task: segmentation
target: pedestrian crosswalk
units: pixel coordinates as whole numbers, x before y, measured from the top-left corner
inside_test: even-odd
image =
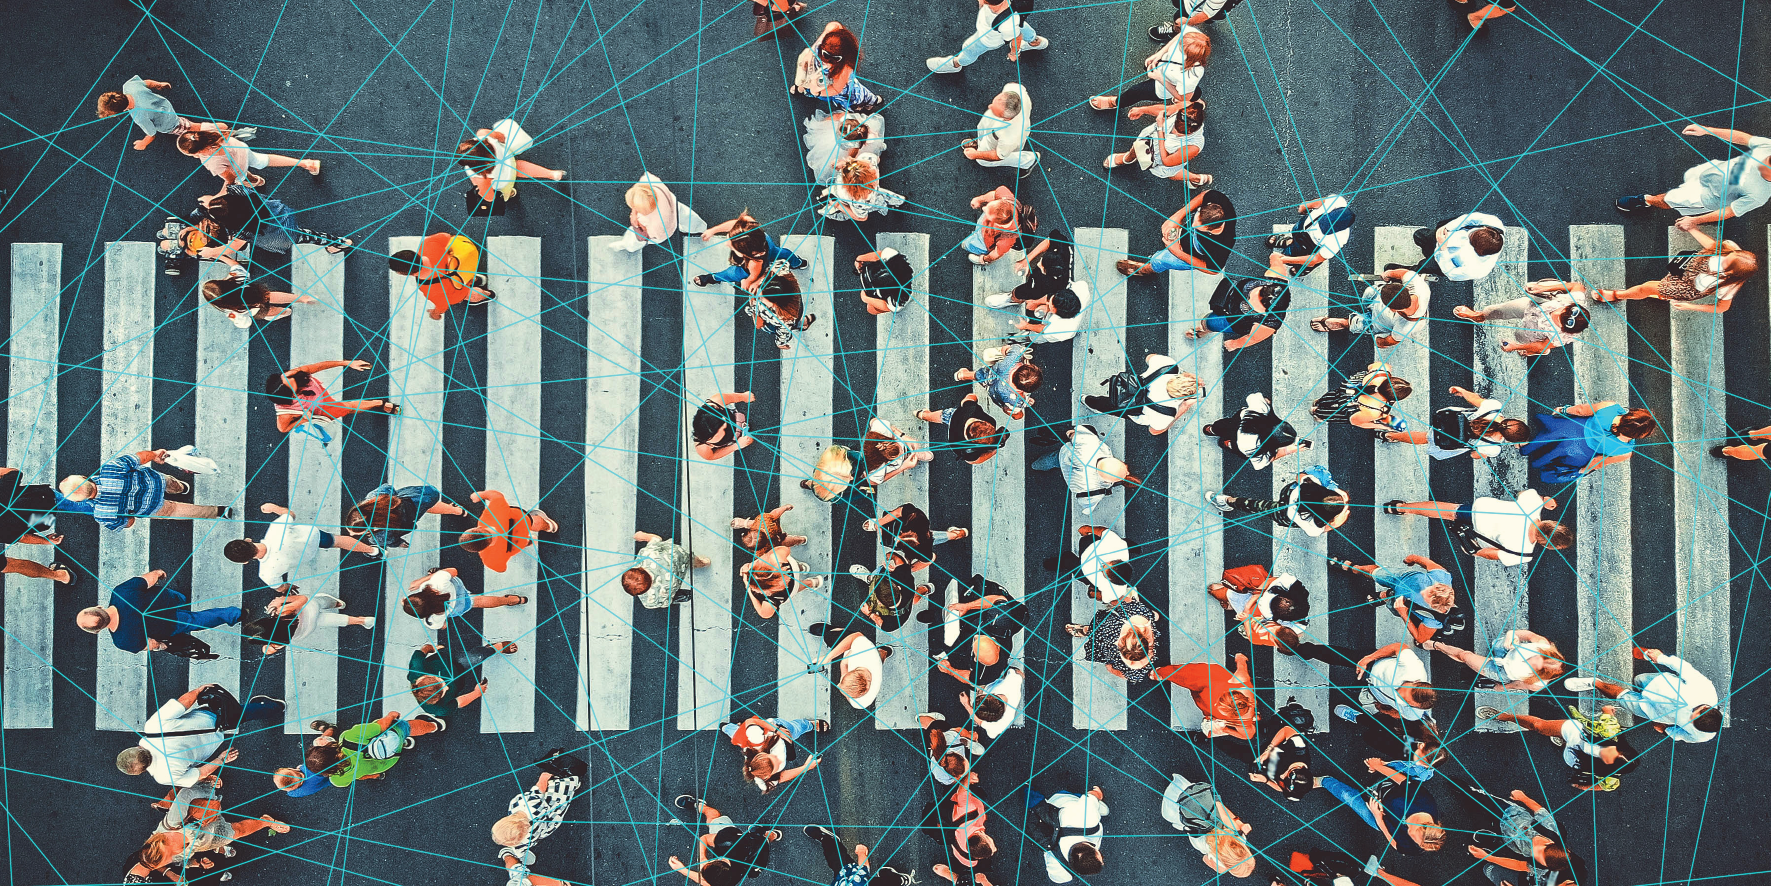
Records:
[[[709,463],[688,453],[686,423],[701,398],[738,390],[736,368],[754,335],[728,285],[695,286],[693,277],[726,268],[724,244],[682,240],[681,471],[673,489],[639,489],[643,254],[608,248],[617,237],[585,240],[589,260],[584,447],[585,537],[541,540],[582,549],[582,576],[552,583],[531,550],[504,572],[462,570],[474,593],[525,593],[532,602],[484,612],[485,637],[519,639],[520,652],[488,663],[482,732],[529,733],[572,693],[576,726],[595,733],[632,728],[633,663],[644,649],[669,652],[677,729],[713,729],[756,699],[729,697],[748,606],[735,577],[746,555],[733,544],[738,458]],[[63,255],[59,244],[11,244],[6,459],[33,483],[89,471],[116,454],[187,441],[153,439],[157,262],[150,243],[107,243],[102,262],[105,324],[97,449],[59,454],[57,389]],[[774,638],[779,716],[829,718],[836,689],[812,664],[825,650],[806,625],[849,619],[833,599],[855,600],[850,555],[836,545],[865,515],[818,501],[797,484],[836,433],[832,406],[844,376],[834,321],[848,263],[831,237],[786,237],[783,243],[811,263],[798,273],[816,323],[780,355],[780,385],[738,411],[780,415],[780,428],[742,455],[745,465],[776,465],[779,504],[794,504],[788,531],[811,539],[794,553],[827,583],[798,593],[761,635]],[[1131,465],[1167,513],[1165,528],[1124,525],[1125,492],[1114,492],[1084,523],[1117,527],[1133,544],[1167,535],[1167,571],[1149,574],[1146,597],[1166,601],[1163,648],[1169,661],[1226,660],[1227,618],[1203,590],[1224,568],[1223,519],[1201,503],[1229,477],[1216,448],[1199,442],[1197,427],[1237,407],[1248,390],[1224,386],[1239,354],[1182,335],[1205,312],[1218,275],[1182,270],[1165,280],[1168,353],[1202,380],[1202,399],[1166,438],[1166,465]],[[1720,315],[1674,312],[1669,455],[1674,485],[1678,652],[1726,692],[1732,680],[1727,466],[1706,452],[1727,431]],[[251,335],[211,309],[196,312],[195,442],[220,468],[197,478],[195,500],[253,509],[230,520],[193,523],[194,556],[150,559],[148,531],[100,532],[97,582],[80,589],[80,601],[104,602],[112,586],[161,565],[198,606],[233,605],[258,576],[223,559],[221,546],[261,519],[243,491],[252,478],[246,450]],[[520,508],[542,505],[542,362],[555,321],[540,284],[543,237],[492,237],[483,260],[500,299],[487,308],[484,471],[479,487],[501,490]],[[135,731],[149,711],[149,669],[177,666],[170,658],[124,654],[99,637],[95,684],[71,689],[56,676],[52,584],[10,575],[5,580],[4,729],[53,728],[58,695],[91,692],[99,730]],[[1631,480],[1661,457],[1613,466],[1580,483],[1574,504],[1578,637],[1559,638],[1591,673],[1629,675],[1635,559],[1629,531]],[[384,387],[403,411],[388,424],[387,483],[442,486],[447,395],[453,385],[443,323],[432,320],[412,278],[389,274],[386,337],[371,398]],[[1043,557],[1057,546],[1029,536],[1026,433],[1016,429],[998,457],[970,471],[970,521],[932,501],[926,466],[884,484],[882,510],[909,500],[932,514],[937,531],[956,521],[973,531],[969,571],[952,562],[928,575],[981,573],[1021,596],[1033,544]],[[916,410],[952,407],[968,388],[931,376],[927,234],[881,234],[876,245],[904,252],[918,276],[910,308],[874,319],[875,413],[920,440],[941,432],[916,419]],[[1126,365],[1127,286],[1111,264],[1129,249],[1125,229],[1077,229],[1078,274],[1094,291],[1084,330],[1072,343],[1039,349],[1045,371],[1069,374],[1077,419],[1088,418],[1080,398]],[[1437,489],[1426,447],[1374,444],[1332,454],[1321,432],[1310,450],[1274,465],[1269,481],[1275,493],[1304,465],[1373,463],[1379,501],[1509,497],[1531,481],[1517,453],[1475,463],[1473,490]],[[317,299],[288,318],[287,366],[360,356],[346,352],[347,323],[382,294],[345,292],[344,258],[299,245],[290,261],[293,289]],[[423,514],[407,548],[388,551],[379,611],[380,708],[413,709],[404,666],[413,649],[436,638],[398,608],[409,582],[439,561],[441,518]],[[1302,432],[1315,425],[1306,410],[1329,378],[1329,337],[1306,331],[1308,319],[1328,313],[1328,266],[1295,281],[1288,328],[1271,341],[1271,399]],[[1016,641],[1017,661],[1033,646],[1071,651],[1077,658],[1053,677],[1079,731],[1137,728],[1128,686],[1055,632],[1064,619],[1087,624],[1098,606],[1075,581],[1059,618],[1032,617],[1051,638]],[[637,603],[619,588],[637,529],[673,537],[714,562],[692,576],[693,602],[674,607],[675,637],[636,635]],[[1399,620],[1383,609],[1327,612],[1327,542],[1250,518],[1247,530],[1271,535],[1272,569],[1297,575],[1314,595],[1309,639],[1326,643],[1358,618],[1374,618],[1378,642],[1407,641]],[[933,695],[957,689],[930,668],[928,627],[914,620],[880,640],[895,647],[874,714],[876,729],[912,729]],[[338,635],[321,630],[282,656],[290,733],[331,715],[361,691],[340,686]],[[287,436],[286,501],[298,519],[328,525],[357,490],[339,482],[346,434],[327,443],[303,433]],[[1592,304],[1594,324],[1573,351],[1579,402],[1630,401],[1630,329],[1624,305]],[[1476,560],[1464,598],[1474,606],[1473,645],[1529,623],[1529,572]],[[1525,360],[1500,350],[1510,326],[1477,326],[1471,386],[1521,417],[1560,404],[1531,402]],[[1584,224],[1568,231],[1573,278],[1597,288],[1624,284],[1622,227]],[[579,667],[570,690],[537,673],[536,624],[555,609],[575,606]],[[973,346],[978,352],[1010,333],[1016,312],[983,308],[983,296],[1014,288],[1013,257],[973,270]],[[1429,330],[1377,355],[1415,385],[1404,413],[1421,425],[1443,395],[1431,385]],[[190,664],[190,679],[241,689],[258,657],[232,630],[204,635],[222,659]],[[1443,527],[1425,520],[1380,518],[1370,558],[1385,566],[1430,549]],[[1328,726],[1328,672],[1319,663],[1275,656],[1277,700],[1294,695]],[[1529,238],[1510,227],[1498,271],[1473,287],[1476,307],[1522,296]],[[1416,258],[1410,228],[1375,228],[1373,266]],[[339,553],[322,551],[302,592],[328,594],[338,581]],[[647,495],[676,504],[679,526],[637,525],[638,502]],[[1171,724],[1197,729],[1200,714],[1183,691],[1169,699]],[[1443,319],[1463,295],[1457,284],[1435,283],[1433,316]],[[1126,452],[1124,421],[1098,421],[1115,453]],[[1479,691],[1478,704],[1519,705],[1523,696]],[[54,549],[18,546],[7,553],[48,562]],[[418,248],[418,237],[389,237],[387,251]],[[1668,252],[1690,248],[1686,234],[1669,230]]]

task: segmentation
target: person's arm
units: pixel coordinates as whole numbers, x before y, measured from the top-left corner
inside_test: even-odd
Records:
[[[1369,772],[1381,775],[1396,784],[1401,784],[1407,781],[1407,776],[1390,767],[1380,757],[1371,757],[1363,760]]]
[[[1285,726],[1275,733],[1266,746],[1257,757],[1257,762],[1263,762],[1283,743],[1298,734],[1296,728],[1289,726]]]
[[[1519,353],[1526,356],[1535,356],[1540,355],[1557,346],[1552,344],[1548,339],[1544,339],[1527,343],[1507,342],[1502,344],[1502,350],[1506,352]],[[1565,338],[1565,342],[1570,340]]]
[[[1051,238],[1048,237],[1027,251],[1022,260],[1016,262],[1015,269],[1018,274],[1026,274],[1028,265],[1047,252],[1051,245]]]
[[[1223,346],[1225,351],[1233,351],[1255,345],[1265,341],[1273,336],[1277,331],[1272,327],[1261,324],[1257,324],[1247,335],[1239,338],[1224,341]],[[1182,256],[1203,270],[1205,266],[1204,262],[1194,259],[1189,256]]]
[[[1754,137],[1749,133],[1739,130],[1725,128],[1704,126],[1699,124],[1690,124],[1683,128],[1682,133],[1687,136],[1698,137],[1705,135],[1713,136],[1739,146],[1744,146]]]
[[[1468,847],[1472,856],[1480,861],[1486,861],[1506,869],[1516,871],[1526,871],[1529,867],[1524,860],[1512,858],[1504,855],[1494,854],[1486,851],[1481,847],[1473,844]]]
[[[820,660],[820,665],[826,665],[846,655],[852,647],[857,637],[862,636],[858,633],[851,633],[846,636]]]
[[[1607,401],[1596,404],[1576,404],[1560,407],[1553,413],[1574,417],[1591,417],[1597,410],[1617,405],[1614,401]]]
[[[1379,800],[1375,796],[1367,799],[1367,807],[1371,814],[1377,829],[1389,847],[1393,849],[1397,848],[1397,844],[1387,825],[1385,812]]]
[[[698,884],[698,886],[709,886],[698,872],[691,870],[676,856],[672,856],[668,858],[668,863],[671,868],[683,874],[690,883]]]
[[[1249,667],[1249,659],[1247,655],[1238,652],[1235,656],[1235,666],[1234,677],[1249,686],[1253,685]]]
[[[525,871],[524,877],[531,886],[566,886],[563,882],[553,878]],[[520,862],[519,858],[514,855],[505,855],[501,857],[507,869],[515,868]]]
[[[1395,656],[1399,654],[1402,648],[1402,643],[1396,642],[1387,645],[1378,649],[1356,662],[1356,675],[1362,678],[1370,664],[1379,660]]]
[[[1436,570],[1443,571],[1444,568],[1425,555],[1411,554],[1404,558],[1403,562],[1407,565],[1415,565],[1427,570],[1432,571]]]
[[[821,760],[819,756],[813,755],[804,765],[782,772],[777,781],[777,785],[789,782],[808,771],[817,768]]]
[[[1422,644],[1432,639],[1436,634],[1437,628],[1427,627],[1416,620],[1413,616],[1406,600],[1399,598],[1393,604],[1395,611],[1402,620],[1406,630],[1413,642],[1417,645]]]
[[[488,681],[483,679],[480,683],[476,685],[474,689],[467,693],[462,694],[457,698],[456,703],[458,709],[464,708],[479,700],[484,694],[488,686]]]

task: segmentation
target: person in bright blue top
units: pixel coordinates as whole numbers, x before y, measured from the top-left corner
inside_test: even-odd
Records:
[[[1550,414],[1533,416],[1539,432],[1519,449],[1539,472],[1543,482],[1553,484],[1565,483],[1630,457],[1637,443],[1658,431],[1658,423],[1645,408],[1628,408],[1610,401],[1600,403],[1560,407]]]

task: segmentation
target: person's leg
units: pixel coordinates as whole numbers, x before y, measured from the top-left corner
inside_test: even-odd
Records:
[[[500,652],[500,646],[485,644],[462,651],[453,656],[452,662],[458,673],[473,670],[486,660]]]
[[[1396,505],[1395,508],[1403,514],[1443,520],[1456,520],[1461,505],[1455,503],[1434,501],[1424,502],[1407,502]]]
[[[1044,472],[1054,471],[1058,469],[1059,465],[1059,451],[1055,450],[1041,456],[1033,461],[1030,466],[1032,470]]]
[[[975,62],[985,54],[996,47],[991,45],[983,39],[975,35],[968,38],[957,53],[948,60],[947,67],[957,66],[963,68]]]
[[[223,506],[216,506],[198,505],[168,500],[163,505],[153,516],[157,518],[188,519],[207,519],[219,517],[223,510]]]
[[[1347,785],[1332,776],[1325,776],[1320,779],[1320,786],[1328,791],[1344,804],[1355,811],[1368,826],[1377,829],[1377,823],[1366,803],[1363,792]]]
[[[560,525],[541,509],[537,508],[529,511],[527,515],[533,533],[542,533],[553,534],[560,531]]]
[[[523,178],[558,181],[564,178],[564,171],[552,169],[521,159],[516,159],[515,165],[517,176]]]
[[[484,609],[499,608],[512,605],[519,605],[527,601],[520,595],[507,594],[503,595],[479,595],[474,597],[473,608]]]
[[[1516,320],[1524,319],[1539,301],[1529,296],[1525,296],[1488,306],[1479,312],[1483,322]]]
[[[748,274],[742,265],[729,265],[724,268],[709,275],[716,281],[734,284],[742,282]]]
[[[1252,515],[1259,515],[1285,511],[1285,506],[1276,501],[1247,498],[1235,496],[1226,496],[1229,500],[1228,504],[1231,513],[1244,513]]]
[[[1036,164],[1040,156],[1037,152],[1025,150],[1003,153],[1000,160],[977,160],[980,165],[988,167],[998,167],[1011,166],[1026,170]]]
[[[325,629],[335,629],[355,623],[357,618],[335,611],[327,611],[323,610],[317,615],[316,626]]]
[[[779,727],[787,730],[791,739],[796,741],[808,733],[815,731],[818,721],[808,718],[800,718],[798,719],[771,719],[770,722]]]
[[[255,721],[280,722],[285,716],[285,704],[281,701],[261,696],[255,696],[242,707],[241,723]]]
[[[1128,109],[1138,102],[1149,101],[1161,101],[1160,97],[1157,92],[1155,82],[1146,77],[1140,78],[1138,82],[1122,90],[1116,99],[1115,107]]]
[[[71,570],[65,568],[59,570],[25,559],[5,557],[3,568],[0,568],[0,573],[16,574],[32,578],[48,579],[63,583],[71,582],[72,576]]]
[[[844,865],[844,854],[839,839],[830,830],[819,827],[811,834],[819,843],[823,851],[824,859],[832,873],[840,872]]]
[[[174,611],[174,617],[181,629],[179,633],[238,624],[243,611],[238,607],[219,607],[194,611],[180,610]]]
[[[410,736],[415,737],[431,734],[439,730],[437,722],[427,717],[412,717],[406,719]]]
[[[326,247],[343,248],[351,244],[350,238],[305,228],[293,228],[284,230],[295,243],[302,244],[320,245]]]
[[[270,822],[262,819],[249,819],[229,822],[232,832],[232,839],[236,840],[244,838],[270,827]]]

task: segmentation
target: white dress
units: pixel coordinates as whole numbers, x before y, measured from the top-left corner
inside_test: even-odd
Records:
[[[818,184],[830,184],[836,180],[838,165],[852,149],[879,157],[886,149],[883,118],[880,114],[863,115],[849,110],[832,115],[821,109],[804,121],[805,134],[803,140],[807,149],[806,162]],[[867,128],[866,140],[843,139],[838,128],[846,118],[863,120]]]
[[[503,135],[505,140],[487,139],[493,152],[492,188],[495,192],[503,194],[507,199],[514,194],[517,175],[516,159],[533,145],[533,140],[516,121],[507,118],[499,121],[490,127],[491,131]],[[477,176],[472,169],[465,169],[467,175],[471,180]]]

